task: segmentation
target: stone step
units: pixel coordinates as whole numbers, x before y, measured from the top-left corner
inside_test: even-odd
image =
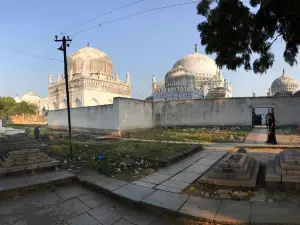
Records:
[[[68,171],[64,170],[57,171],[53,170],[49,171],[46,171],[34,174],[35,175],[26,175],[18,176],[6,177],[0,178],[0,195],[5,195],[6,197],[9,191],[14,191],[13,195],[16,195],[15,191],[21,191],[24,189],[29,189],[29,187],[36,186],[34,187],[40,186],[57,183],[63,184],[63,183],[71,181],[71,180],[76,178],[76,176]]]
[[[221,168],[242,168],[244,166],[245,162],[249,156],[246,154],[242,153],[238,153],[233,155],[231,154],[230,154],[223,160],[217,165]],[[242,157],[239,159],[232,159],[232,157],[237,157],[240,156]]]
[[[27,165],[18,166],[14,166],[6,168],[0,168],[0,175],[3,175],[13,173],[21,172],[25,171],[38,170],[42,170],[55,167],[60,165],[60,162],[57,160],[53,159],[49,162],[46,162],[33,164]]]
[[[218,174],[231,173],[239,175],[243,175],[247,174],[248,171],[251,170],[254,164],[254,158],[247,157],[247,159],[244,164],[242,168],[223,168],[217,167],[213,168],[213,171]]]

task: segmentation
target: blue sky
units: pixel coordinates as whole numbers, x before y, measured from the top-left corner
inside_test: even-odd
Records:
[[[18,49],[29,52],[62,60],[62,52],[58,51],[59,44],[54,42],[54,35],[63,32],[96,16],[121,6],[134,2],[134,0],[57,0],[47,1],[29,0],[25,1],[15,0],[1,2],[0,17],[1,34],[0,39],[0,96],[9,96],[22,95],[30,90],[43,97],[47,97],[48,74],[52,73],[56,79],[57,72],[63,72],[63,64],[59,62],[40,59],[27,56],[9,51],[3,51],[2,46]],[[133,98],[145,98],[151,94],[151,80],[153,73],[158,80],[163,80],[166,73],[179,58],[193,52],[195,43],[200,42],[197,25],[202,19],[196,12],[196,4],[195,4],[148,13],[102,26],[77,35],[68,49],[68,55],[80,48],[85,47],[88,41],[92,47],[100,49],[110,56],[114,67],[114,72],[120,72],[120,79],[125,79],[125,72],[131,73],[132,92]],[[274,44],[274,50],[276,54],[276,63],[264,76],[256,75],[251,71],[246,73],[242,68],[235,71],[222,70],[224,77],[233,82],[233,96],[251,96],[254,89],[258,96],[265,95],[273,80],[282,74],[282,69],[285,68],[287,75],[296,79],[300,85],[299,66],[291,67],[285,63],[282,57],[284,47],[280,40]],[[142,2],[130,7],[100,18],[82,27],[78,31],[118,17],[153,8],[179,3],[189,2],[189,0],[143,0]],[[199,45],[198,52],[205,53],[204,48]],[[68,33],[72,34],[78,30]]]

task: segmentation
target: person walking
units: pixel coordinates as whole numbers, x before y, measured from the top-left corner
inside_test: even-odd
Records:
[[[275,129],[276,131],[276,121],[273,113],[271,113],[269,114],[269,118],[268,122],[269,126],[268,138],[266,143],[271,144],[272,144],[276,145],[277,143]]]

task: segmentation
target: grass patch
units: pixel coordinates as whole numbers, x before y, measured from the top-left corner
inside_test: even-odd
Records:
[[[155,128],[157,129],[147,129],[124,132],[122,136],[126,138],[130,138],[147,140],[170,141],[184,141],[205,142],[232,142],[241,141],[241,142],[245,140],[250,130],[213,129],[198,128],[182,129],[171,128],[161,129]]]
[[[101,173],[111,176],[115,176],[123,172],[131,172],[131,174],[139,174],[144,169],[150,169],[154,170],[162,167],[175,158],[189,153],[192,149],[197,147],[197,145],[164,143],[136,141],[108,141],[104,143],[93,141],[89,142],[73,141],[73,151],[74,157],[71,161],[68,157],[69,152],[68,141],[66,140],[55,140],[48,143],[52,146],[53,154],[63,159],[67,159],[72,164],[79,167],[100,172]],[[95,159],[102,154],[104,160],[99,160]]]

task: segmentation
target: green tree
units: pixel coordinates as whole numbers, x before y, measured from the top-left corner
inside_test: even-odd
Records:
[[[200,32],[201,42],[204,46],[207,54],[216,54],[216,64],[221,67],[225,67],[230,70],[235,70],[243,65],[245,70],[252,70],[256,73],[264,73],[273,66],[274,60],[274,55],[271,48],[274,42],[280,37],[285,43],[285,49],[283,55],[284,60],[291,66],[294,66],[297,62],[296,58],[298,53],[300,42],[300,0],[201,0],[197,7],[198,14],[204,16],[205,20],[198,25],[198,31]],[[254,53],[258,58],[252,59]]]
[[[10,109],[16,105],[16,103],[14,99],[10,97],[0,97],[0,118],[4,119],[8,119],[7,118],[9,114]]]
[[[16,103],[9,111],[9,115],[32,115],[37,114],[38,107],[34,104],[23,101],[19,103]]]

